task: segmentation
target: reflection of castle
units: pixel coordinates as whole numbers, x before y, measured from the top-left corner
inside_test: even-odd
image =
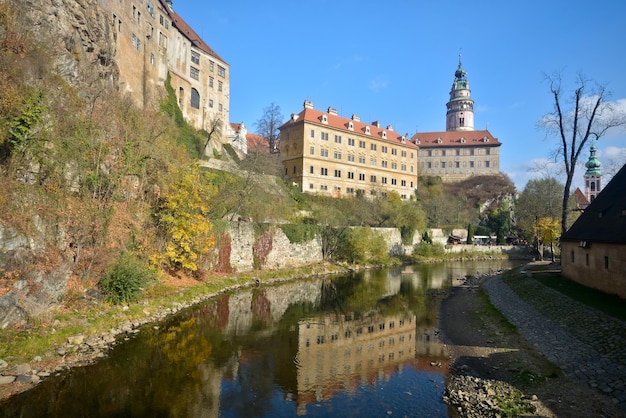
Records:
[[[296,357],[298,393],[298,414],[304,414],[307,403],[329,398],[335,391],[353,391],[360,382],[372,383],[379,379],[385,379],[395,372],[402,369],[406,363],[415,359],[415,316],[404,317],[400,316],[381,317],[377,316],[356,320],[349,315],[332,316],[328,315],[313,319],[299,321],[298,353]]]

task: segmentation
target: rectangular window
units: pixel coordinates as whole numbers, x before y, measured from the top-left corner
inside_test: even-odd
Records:
[[[341,152],[339,152],[335,151],[334,154],[334,158],[340,160],[342,159],[342,155]]]
[[[376,158],[370,158],[370,164],[371,166],[375,166],[377,165]]]
[[[406,187],[406,180],[401,180],[401,185],[402,187]]]
[[[397,149],[393,148],[391,150],[391,154],[393,155],[397,155]]]
[[[213,99],[209,99],[209,107],[212,108],[214,107],[214,104]]]
[[[354,172],[348,172],[347,175],[348,175],[348,179],[354,179]]]
[[[213,77],[209,77],[209,87],[211,87],[211,89],[214,85],[214,79]]]
[[[488,168],[490,167],[490,161],[485,161],[485,167]]]
[[[381,167],[386,168],[387,168],[387,163],[388,165],[387,161],[383,160],[382,162],[381,160]]]
[[[372,151],[376,151],[377,149],[377,145],[375,144],[370,144],[370,150]]]
[[[221,66],[218,65],[218,75],[222,77],[225,77],[225,68]]]
[[[353,138],[348,138],[348,145],[351,146],[355,146],[355,139]]]
[[[365,175],[364,173],[360,173],[359,176],[359,180],[361,181],[365,181]]]
[[[324,191],[328,190],[328,189],[327,185],[320,185],[320,190],[324,190]]]
[[[211,59],[209,62],[209,68],[212,73],[214,70],[214,63]]]
[[[199,80],[199,69],[198,69],[194,67],[190,67],[190,77],[196,80]]]
[[[315,149],[312,145],[312,147],[310,147],[310,155],[314,155],[315,153]]]
[[[359,141],[359,148],[363,148],[364,149],[366,148],[366,144],[365,141]]]
[[[393,185],[397,185],[397,180],[394,178],[391,179],[391,184]]]
[[[133,32],[132,37],[132,45],[137,51],[141,51],[141,41]]]
[[[329,134],[327,133],[322,132],[321,135],[321,139],[327,141],[329,140]]]
[[[320,170],[320,174],[324,176],[327,176],[328,174],[328,169],[326,168],[321,168]]]
[[[223,85],[222,81],[218,81],[218,91],[221,91],[219,92],[223,91]]]
[[[328,157],[328,150],[326,149],[321,149],[320,152],[320,156],[324,157]]]
[[[336,134],[334,139],[335,143],[341,144],[342,140],[341,136],[337,135]]]
[[[359,156],[359,163],[361,164],[365,164],[365,157],[363,156]]]
[[[472,168],[474,168],[474,161],[470,161],[469,163],[469,167]]]
[[[383,153],[387,153],[388,151],[388,147],[386,146],[382,146],[381,148],[381,152]]]
[[[393,162],[391,163],[391,167],[393,170],[397,170],[397,163]]]
[[[455,161],[455,168],[459,168],[460,167],[460,163],[459,161]]]
[[[314,174],[314,167],[312,166],[310,166],[310,174]]]
[[[406,171],[406,166],[405,164],[401,164],[401,171]]]
[[[375,175],[371,175],[370,177],[370,181],[373,183],[376,183],[376,177]]]
[[[200,55],[199,53],[195,51],[191,51],[191,61],[194,63],[199,65],[200,63]]]
[[[605,270],[609,270],[609,258],[608,256],[604,256],[604,266]]]
[[[348,157],[347,158],[349,162],[355,162],[355,158],[354,154],[348,154]]]
[[[340,178],[341,176],[341,170],[334,170],[334,177]]]
[[[407,152],[403,150],[402,152],[401,150],[401,157],[405,157],[407,156]]]
[[[313,138],[315,137],[315,130],[313,129],[311,129],[310,133],[310,137]]]
[[[381,180],[382,184],[387,184],[387,177],[382,177]]]
[[[440,166],[445,169],[446,167],[446,163],[445,161],[441,161]]]

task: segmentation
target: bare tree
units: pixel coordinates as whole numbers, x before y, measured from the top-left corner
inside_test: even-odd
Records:
[[[594,83],[592,87],[587,86],[590,82],[581,75],[578,76],[577,86],[568,98],[562,88],[562,81],[560,73],[552,76],[545,76],[554,100],[554,109],[540,120],[540,126],[545,129],[547,134],[558,135],[559,143],[555,157],[563,161],[566,177],[562,203],[561,234],[566,231],[568,223],[568,214],[570,191],[578,159],[588,141],[600,139],[609,129],[626,125],[626,114],[617,111],[608,99],[610,95],[605,86]]]
[[[270,153],[279,153],[279,128],[283,122],[283,117],[279,106],[274,103],[272,103],[264,109],[262,117],[256,122],[257,133],[266,139],[268,144]]]

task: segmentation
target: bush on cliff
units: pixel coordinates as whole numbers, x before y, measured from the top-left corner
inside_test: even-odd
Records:
[[[99,285],[107,301],[116,304],[131,302],[137,300],[140,291],[152,281],[156,279],[156,275],[154,271],[149,269],[147,265],[130,254],[124,254],[111,265],[106,275],[102,280]]]

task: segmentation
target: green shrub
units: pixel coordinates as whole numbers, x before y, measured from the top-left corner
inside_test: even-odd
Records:
[[[357,228],[348,230],[340,238],[338,249],[337,259],[346,261],[356,264],[384,264],[388,262],[389,258],[387,245],[383,237],[375,232],[369,227]]]
[[[423,241],[415,246],[414,255],[427,258],[439,258],[444,256],[445,252],[444,246],[439,243],[430,243]]]
[[[129,254],[123,254],[115,263],[110,266],[106,275],[100,282],[99,285],[107,301],[117,304],[135,301],[143,287],[147,286],[150,282],[156,279],[154,271],[150,270],[146,264]]]
[[[280,227],[287,237],[291,243],[302,243],[310,241],[314,239],[320,232],[320,228],[318,225],[306,224],[285,224],[280,226]]]

